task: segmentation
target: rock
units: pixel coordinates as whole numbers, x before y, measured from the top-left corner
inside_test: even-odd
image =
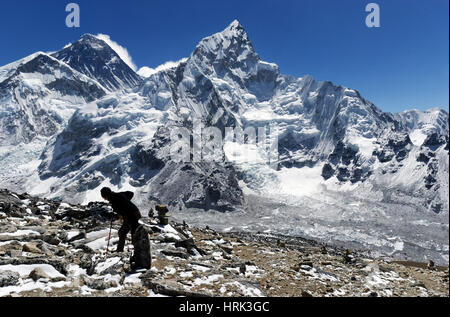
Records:
[[[34,280],[35,281],[39,280],[41,278],[46,279],[50,279],[50,277],[44,272],[42,268],[38,267],[31,271],[28,277]]]
[[[100,274],[104,275],[108,274],[115,275],[121,275],[124,271],[124,261],[119,261],[118,263],[100,272]]]
[[[42,239],[44,241],[52,245],[59,245],[61,241],[55,236],[53,235],[44,235]]]
[[[189,251],[194,248],[196,247],[194,240],[191,238],[188,239],[180,241],[178,241],[175,243],[175,247],[179,248],[180,247],[186,248]]]
[[[20,276],[19,273],[11,271],[0,271],[0,287],[13,286],[18,284]]]
[[[428,269],[435,269],[435,265],[434,261],[430,260],[429,261],[428,266],[427,264]]]
[[[32,253],[42,253],[42,251],[38,248],[36,243],[29,242],[25,244],[24,244],[22,248],[22,251]]]
[[[313,268],[312,267],[311,265],[300,265],[299,268],[300,269],[307,271],[309,271]]]
[[[9,250],[9,252],[8,252],[10,256],[10,257],[14,258],[18,258],[22,256],[22,250],[12,249],[13,250]]]
[[[142,279],[143,282],[145,286],[151,289],[154,293],[168,296],[172,296],[176,297],[180,296],[187,297],[209,297],[212,295],[204,293],[199,293],[185,290],[183,286],[183,288],[178,288],[167,286],[161,283],[153,281],[154,280],[148,279]]]
[[[169,250],[162,250],[161,253],[167,256],[179,257],[181,258],[188,259],[189,257],[190,256],[186,253],[181,251]]]
[[[233,248],[230,244],[230,246],[226,245],[219,245],[221,244],[217,245],[224,251],[228,254],[232,254],[233,252]]]
[[[159,204],[155,206],[155,210],[157,211],[159,216],[163,216],[167,213],[169,212],[169,211],[166,205]]]
[[[86,237],[86,233],[85,231],[81,231],[81,232],[68,240],[68,242],[73,242],[77,240],[84,239]]]
[[[313,267],[313,262],[308,260],[300,262],[300,267],[305,266],[307,266],[311,268]]]
[[[312,297],[314,296],[307,291],[303,290],[301,293],[301,297]]]
[[[12,250],[22,250],[22,245],[17,241],[14,240],[10,242],[3,245],[0,245],[0,252],[8,252]]]
[[[168,216],[160,216],[158,217],[159,223],[159,224],[164,225],[168,225],[169,223]]]
[[[372,297],[378,297],[378,294],[376,292],[372,292],[367,296]]]
[[[421,287],[427,289],[427,288],[423,282],[415,282],[417,283],[413,283],[412,282],[411,287]]]
[[[112,280],[108,281],[107,282],[102,279],[85,278],[84,280],[84,284],[93,289],[98,290],[104,290],[109,288],[116,287],[118,286],[116,281]]]
[[[96,264],[92,259],[91,255],[87,254],[84,254],[81,259],[80,263],[80,267],[84,269],[86,269],[86,273],[91,276],[94,272]]]
[[[171,234],[162,234],[156,239],[158,240],[162,243],[175,243],[181,240],[180,239],[180,238]]]
[[[91,248],[88,246],[84,244],[80,244],[76,246],[75,249],[79,249],[85,252],[91,254],[96,252]]]
[[[350,250],[346,249],[344,252],[343,257],[343,263],[348,264],[349,264],[355,261],[355,260],[351,254]]]
[[[247,264],[243,263],[239,266],[239,269],[240,273],[245,275],[246,271],[246,265]]]

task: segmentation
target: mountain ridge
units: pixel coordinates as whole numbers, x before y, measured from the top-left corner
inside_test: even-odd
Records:
[[[106,74],[88,72],[84,67],[90,63],[91,48],[84,57],[81,49],[74,50],[82,62],[77,67],[88,75],[110,84],[105,95],[75,107],[70,118],[50,135],[39,157],[29,157],[33,167],[21,186],[25,190],[52,198],[66,198],[78,203],[97,199],[99,186],[136,190],[139,204],[145,208],[154,203],[165,203],[181,213],[191,211],[194,218],[198,211],[232,212],[238,221],[223,215],[226,220],[220,223],[208,212],[197,220],[214,222],[220,230],[234,225],[244,230],[278,230],[284,233],[307,235],[325,239],[333,226],[344,226],[333,238],[347,241],[355,235],[356,228],[364,233],[354,239],[356,243],[369,244],[382,252],[391,252],[419,257],[439,254],[444,262],[449,262],[445,239],[448,235],[448,161],[448,113],[440,111],[438,116],[422,114],[408,120],[407,114],[391,114],[382,111],[355,90],[335,85],[328,81],[319,82],[307,75],[301,78],[280,74],[278,66],[261,60],[243,27],[234,20],[227,28],[200,41],[188,59],[139,80],[116,81],[114,67]],[[226,128],[277,130],[278,139],[278,161],[275,169],[269,168],[264,160],[265,152],[252,146],[223,140],[223,162],[195,161],[176,163],[170,159],[171,131],[178,127],[194,130],[199,124],[205,127],[216,127],[224,135]],[[274,215],[268,215],[257,224],[248,217],[259,206],[262,214],[279,204],[278,209],[291,225],[270,222]],[[416,230],[427,236],[440,232],[431,246],[411,234]],[[69,63],[70,45],[55,55]],[[107,43],[95,41],[94,36],[86,35],[87,40],[99,44],[101,52]],[[418,222],[406,231],[400,224],[406,222]],[[136,73],[126,65],[118,68],[118,75],[123,71]],[[400,231],[400,236],[386,237],[386,232]],[[265,205],[253,200],[253,196],[262,197]],[[118,57],[109,46],[107,56]],[[399,219],[394,222],[384,221],[394,215]],[[114,61],[114,65],[123,66],[123,61]],[[252,161],[241,153],[251,153]],[[0,69],[0,76],[8,71]],[[269,137],[264,144],[270,146]],[[428,223],[426,229],[420,221]],[[314,225],[305,223],[315,220]]]

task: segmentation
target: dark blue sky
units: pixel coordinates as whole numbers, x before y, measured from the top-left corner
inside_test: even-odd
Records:
[[[242,23],[262,59],[279,65],[282,73],[300,77],[308,73],[319,80],[326,80],[355,89],[383,110],[394,112],[412,108],[425,109],[436,106],[449,110],[449,0],[228,0],[224,1],[208,0],[129,0],[125,1],[103,0],[39,0],[0,0],[0,26],[1,32],[0,65],[6,64],[37,51],[56,51],[85,33],[104,33],[126,48],[139,68],[143,66],[155,67],[169,60],[176,60],[188,56],[202,38],[222,30],[236,18]],[[81,10],[81,28],[70,29],[65,26],[65,5],[71,2],[79,3]],[[365,5],[371,2],[379,3],[381,11],[381,28],[367,28],[365,24]]]

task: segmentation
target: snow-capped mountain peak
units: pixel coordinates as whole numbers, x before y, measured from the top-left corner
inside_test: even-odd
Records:
[[[103,186],[134,190],[145,208],[154,202],[165,203],[175,210],[188,212],[192,210],[247,211],[244,218],[229,216],[227,225],[264,231],[277,228],[285,233],[306,235],[327,239],[331,236],[351,243],[371,244],[384,251],[398,252],[401,244],[397,240],[410,242],[402,252],[417,255],[442,254],[441,246],[445,233],[434,236],[437,231],[448,228],[448,114],[444,111],[433,110],[424,114],[416,111],[400,114],[385,113],[352,89],[316,81],[310,75],[299,78],[280,74],[278,66],[261,60],[242,25],[236,20],[222,31],[202,39],[187,59],[155,70],[143,80],[103,40],[87,34],[46,61],[57,66],[45,72],[59,77],[62,68],[79,81],[88,81],[111,90],[108,95],[99,94],[88,102],[84,93],[78,95],[76,110],[63,129],[53,129],[53,135],[34,162],[34,174],[21,184],[25,190],[51,197],[64,197],[80,203],[98,199],[98,188]],[[170,157],[171,131],[180,127],[190,130],[199,126],[218,128],[223,135],[227,127],[244,129],[269,128],[277,133],[278,157],[275,166],[247,158],[247,152],[240,156],[238,145],[224,140],[223,162],[198,161],[177,162]],[[42,90],[32,91],[19,100],[23,110],[42,103],[41,91],[48,92],[46,78],[38,82]],[[28,91],[30,81],[20,76],[9,82],[24,87],[15,92]],[[221,222],[215,214],[198,213],[200,221]],[[423,245],[424,238],[415,231],[431,236],[437,244]],[[12,73],[13,66],[0,68],[0,79]],[[17,104],[8,88],[2,91],[14,102],[5,106],[11,108]],[[63,99],[74,90],[61,89]],[[395,232],[396,236],[386,238],[386,232]],[[251,149],[253,144],[243,144],[241,148]],[[195,126],[194,118],[200,118],[202,123]],[[401,222],[412,224],[407,229]],[[4,131],[13,129],[5,124]],[[420,245],[416,249],[408,245]]]
[[[120,57],[106,42],[91,34],[85,34],[77,41],[65,47],[60,51],[52,54],[52,56],[66,63],[79,72],[98,81],[102,86],[111,91],[132,88],[140,84],[141,80],[140,76],[123,61]]]
[[[215,73],[219,74],[227,68],[240,68],[243,72],[247,72],[257,64],[261,60],[255,50],[244,28],[236,21],[235,21],[221,32],[215,34],[206,38],[202,39],[190,57],[202,68],[216,67]]]

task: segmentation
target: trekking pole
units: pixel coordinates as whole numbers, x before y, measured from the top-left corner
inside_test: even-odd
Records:
[[[113,219],[111,219],[110,229],[108,239],[106,253],[107,256],[109,249],[109,245],[111,234],[112,229]]]

